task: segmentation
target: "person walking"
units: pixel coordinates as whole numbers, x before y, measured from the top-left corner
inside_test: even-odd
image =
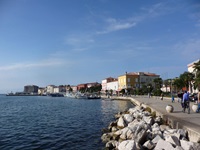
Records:
[[[183,112],[185,112],[186,107],[188,110],[188,115],[190,112],[189,99],[189,92],[185,91],[184,95],[183,93],[183,98],[182,102],[183,106]]]
[[[198,107],[196,112],[199,113],[200,111],[200,87],[199,90],[197,91],[199,91],[197,96],[198,100],[197,101]]]
[[[161,100],[163,100],[163,98],[164,94],[162,92],[161,94]]]

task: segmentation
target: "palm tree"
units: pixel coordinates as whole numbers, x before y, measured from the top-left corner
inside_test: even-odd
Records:
[[[178,91],[182,89],[183,86],[184,88],[184,84],[183,80],[182,80],[179,78],[175,78],[174,81],[174,85],[178,90]]]
[[[156,78],[152,81],[155,83],[155,87],[156,89],[160,89],[162,85],[163,81],[162,78]]]
[[[196,89],[197,87],[200,88],[200,59],[198,62],[194,63],[194,68],[193,72],[195,76],[194,81],[194,85]]]
[[[183,81],[183,85],[188,89],[190,87],[192,86],[188,86],[192,84],[191,83],[194,79],[194,74],[189,72],[184,72],[184,73],[180,75],[180,79]]]

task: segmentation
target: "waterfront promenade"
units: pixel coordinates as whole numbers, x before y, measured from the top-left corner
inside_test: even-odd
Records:
[[[182,111],[182,108],[180,103],[179,103],[177,99],[174,100],[176,101],[172,103],[170,98],[165,98],[162,100],[161,101],[159,97],[154,97],[148,98],[148,96],[133,96],[129,97],[111,97],[111,99],[122,99],[127,100],[125,99],[131,100],[134,104],[143,106],[147,107],[146,106],[150,107],[153,111],[156,111],[156,114],[162,116],[163,119],[173,128],[182,128],[187,130],[190,141],[196,142],[200,142],[200,113],[193,112],[193,111],[191,108],[194,103],[195,102],[191,102],[190,105],[190,114],[187,113],[187,110],[184,114]],[[169,103],[171,105],[175,108],[174,109],[173,113],[167,113],[166,108],[166,107]]]

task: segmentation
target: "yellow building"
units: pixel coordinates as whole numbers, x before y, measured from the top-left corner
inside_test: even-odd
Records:
[[[133,72],[129,73],[127,73],[118,77],[119,90],[130,88],[135,88],[139,86],[139,75],[137,73]]]

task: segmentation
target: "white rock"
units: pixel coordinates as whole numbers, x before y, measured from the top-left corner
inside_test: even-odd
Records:
[[[172,144],[168,142],[161,139],[160,139],[156,145],[155,149],[153,150],[174,150],[174,147],[171,145]]]
[[[135,112],[140,110],[140,107],[138,106],[133,107],[135,108],[131,108],[127,111],[131,114],[134,114]]]
[[[127,124],[133,121],[134,119],[134,117],[130,114],[125,114],[124,116],[124,120],[125,120]]]
[[[193,147],[195,147],[195,144],[192,142],[187,141],[183,140],[180,140],[181,146],[184,150],[199,150]]]
[[[134,118],[138,119],[142,119],[143,116],[141,111],[137,111],[133,114]]]
[[[155,146],[155,144],[149,140],[147,141],[143,144],[143,147],[147,148],[148,150],[152,150]]]
[[[180,136],[182,139],[183,137],[186,138],[187,136],[187,131],[183,129],[179,129],[178,128],[177,133],[181,135]]]
[[[151,125],[154,123],[154,118],[153,120],[152,116],[143,116],[142,119],[143,120],[148,124]]]
[[[158,135],[151,141],[155,144],[158,143],[159,140],[163,140],[160,135]]]
[[[121,142],[118,147],[118,150],[140,150],[141,149],[134,140],[127,140],[122,142]]]
[[[185,150],[180,146],[176,146],[174,150]]]
[[[166,130],[169,130],[171,128],[169,126],[165,125],[160,125],[160,128],[162,132]]]
[[[106,142],[110,141],[113,136],[113,133],[104,133],[101,137],[102,141],[106,143]]]
[[[119,128],[123,128],[127,125],[126,124],[122,116],[121,116],[118,121],[117,124],[117,125]]]
[[[159,127],[158,123],[154,123],[152,126],[152,128],[158,128]]]
[[[181,146],[180,143],[179,139],[175,136],[170,136],[165,139],[165,140],[169,142],[174,145],[179,146]]]
[[[116,141],[114,140],[110,140],[112,141],[107,142],[105,147],[111,149],[115,148],[120,144]]]

